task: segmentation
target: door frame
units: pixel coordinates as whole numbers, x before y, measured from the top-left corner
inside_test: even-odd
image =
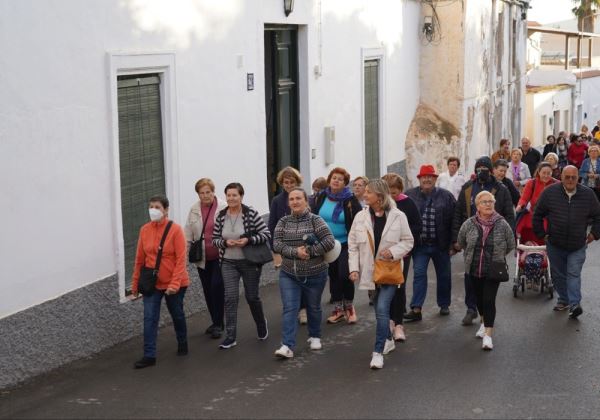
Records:
[[[365,96],[364,92],[365,86],[364,62],[370,60],[379,60],[378,77],[378,110],[379,156],[379,161],[380,175],[387,173],[387,165],[384,164],[384,153],[386,146],[387,131],[385,123],[386,119],[385,112],[386,110],[384,105],[386,102],[385,94],[386,90],[385,52],[385,48],[381,47],[373,47],[371,48],[361,48],[360,74],[361,102],[361,150],[360,155],[362,162],[362,173],[366,174],[366,156],[365,149],[366,145],[365,128]]]

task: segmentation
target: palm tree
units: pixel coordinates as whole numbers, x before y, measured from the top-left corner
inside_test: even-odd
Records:
[[[600,0],[572,0],[575,6],[572,10],[573,14],[578,18],[578,27],[580,31],[589,32],[594,32],[595,14],[596,10],[600,9]]]

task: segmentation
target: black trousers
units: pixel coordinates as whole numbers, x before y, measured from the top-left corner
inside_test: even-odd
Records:
[[[469,275],[466,278],[475,293],[477,304],[477,309],[480,315],[483,316],[484,324],[485,328],[493,328],[496,315],[496,306],[495,302],[500,282],[488,279],[489,278],[481,278]]]
[[[222,329],[224,325],[224,284],[218,259],[211,261],[206,261],[205,268],[203,269],[198,266],[198,272],[200,277],[207,306],[213,325],[220,327]]]
[[[395,295],[390,308],[390,319],[393,320],[396,325],[403,325],[403,316],[406,312],[406,286],[408,279],[408,275],[410,266],[411,256],[403,257],[403,270],[404,282],[401,287],[396,289]]]
[[[342,301],[347,302],[353,302],[355,290],[354,284],[349,278],[348,251],[348,243],[342,244],[340,255],[337,260],[329,265],[328,274],[329,274],[330,288],[333,302],[337,303]]]

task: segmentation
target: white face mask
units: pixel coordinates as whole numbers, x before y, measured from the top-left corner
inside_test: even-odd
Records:
[[[151,220],[151,221],[155,222],[160,221],[163,217],[164,216],[162,211],[158,209],[154,208],[149,208],[149,216]]]

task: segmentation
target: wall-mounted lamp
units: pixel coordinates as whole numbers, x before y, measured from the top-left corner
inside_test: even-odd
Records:
[[[294,0],[283,0],[284,6],[284,12],[287,18],[293,11],[294,5]]]

